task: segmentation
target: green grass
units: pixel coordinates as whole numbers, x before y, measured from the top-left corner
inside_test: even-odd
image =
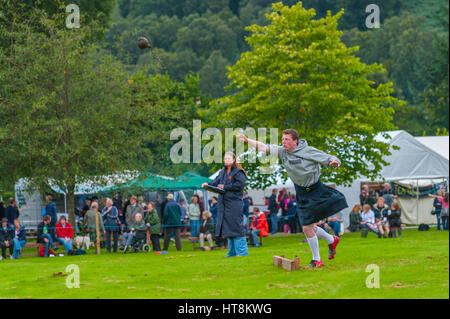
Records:
[[[291,272],[275,267],[272,263],[272,256],[282,254],[289,258],[299,255],[302,267],[308,264],[311,258],[308,243],[302,243],[303,235],[280,236],[265,238],[263,248],[249,248],[249,257],[225,258],[226,250],[202,251],[193,251],[190,242],[183,242],[183,251],[177,252],[171,244],[168,255],[157,255],[153,253],[111,254],[94,255],[92,249],[84,256],[46,258],[29,257],[16,260],[0,260],[0,298],[216,298],[382,298],[449,298],[449,233],[435,231],[422,232],[412,229],[404,230],[402,238],[390,239],[379,239],[371,232],[367,238],[361,238],[359,233],[345,234],[338,247],[336,258],[332,261],[327,260],[327,247],[324,241],[320,241],[320,251],[326,267],[312,270],[303,269]],[[64,273],[68,264],[75,264],[80,267],[80,289],[65,288],[66,276],[52,276],[60,271]],[[365,284],[368,274],[366,267],[370,264],[377,264],[380,270],[380,288],[367,288]]]

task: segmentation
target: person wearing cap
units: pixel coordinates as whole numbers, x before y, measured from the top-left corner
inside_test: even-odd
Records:
[[[8,220],[6,217],[1,219],[0,236],[0,243],[1,251],[2,255],[1,255],[0,259],[6,259],[6,250],[9,249],[10,257],[10,259],[13,259],[13,251],[14,245],[13,240],[14,236],[14,232],[13,228],[8,225]]]
[[[175,203],[174,199],[173,194],[169,193],[166,198],[167,198],[167,203],[165,206],[163,214],[163,223],[165,230],[164,235],[164,239],[163,250],[167,251],[170,241],[170,237],[173,230],[174,232],[175,244],[178,251],[182,250],[181,249],[181,239],[180,235],[181,229],[180,228],[181,211],[180,207],[176,201]]]

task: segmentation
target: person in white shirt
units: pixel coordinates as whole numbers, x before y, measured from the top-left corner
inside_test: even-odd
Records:
[[[379,238],[381,238],[381,235],[375,222],[375,215],[368,204],[363,205],[363,210],[361,214],[362,221],[360,223],[360,229],[368,228],[378,235]]]

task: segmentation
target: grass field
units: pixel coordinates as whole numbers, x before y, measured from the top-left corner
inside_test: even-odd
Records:
[[[404,230],[402,238],[390,239],[379,239],[371,232],[367,238],[361,238],[359,233],[345,234],[340,243],[334,261],[327,261],[327,245],[321,240],[321,255],[327,267],[316,269],[302,269],[298,271],[288,272],[272,265],[272,255],[282,254],[289,258],[299,256],[302,267],[307,265],[311,258],[308,243],[302,243],[303,235],[277,236],[264,239],[264,247],[249,248],[249,257],[225,258],[226,250],[194,251],[190,242],[183,242],[183,251],[177,252],[171,244],[167,255],[157,255],[153,253],[111,254],[94,255],[92,248],[87,255],[81,256],[47,258],[29,257],[16,260],[0,260],[0,298],[180,298],[184,299],[195,298],[272,298],[435,298],[449,298],[449,233],[435,230],[420,232],[416,229]],[[80,288],[67,289],[65,273],[68,264],[77,264],[80,270]],[[379,265],[380,288],[366,288],[366,278],[371,274],[365,270],[369,264]],[[59,272],[63,272],[63,276],[53,276]]]

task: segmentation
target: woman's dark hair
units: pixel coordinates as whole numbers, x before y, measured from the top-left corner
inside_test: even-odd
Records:
[[[450,193],[446,192],[443,198],[444,202],[447,203],[449,202],[449,194]]]

